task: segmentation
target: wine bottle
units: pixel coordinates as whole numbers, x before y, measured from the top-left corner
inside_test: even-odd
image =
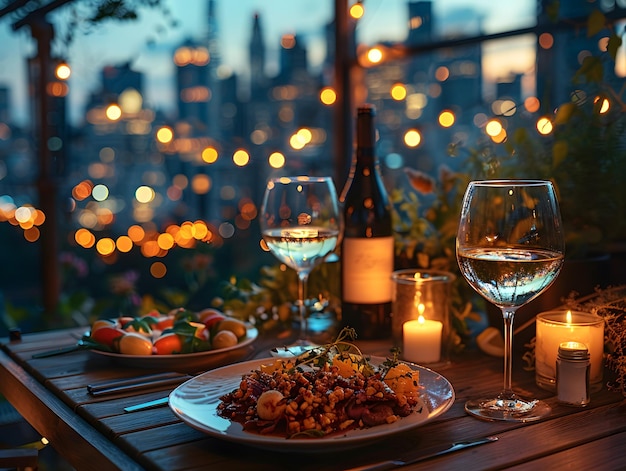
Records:
[[[365,339],[385,338],[391,334],[391,308],[392,286],[391,275],[393,270],[394,244],[392,229],[391,204],[382,180],[376,150],[375,108],[370,105],[365,105],[357,109],[356,134],[356,147],[348,179],[340,198],[343,207],[344,223],[344,234],[341,249],[342,315],[342,325],[355,328],[358,338]]]

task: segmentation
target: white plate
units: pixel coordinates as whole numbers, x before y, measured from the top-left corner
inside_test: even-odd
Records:
[[[239,343],[234,346],[200,352],[184,354],[158,355],[132,355],[109,352],[93,349],[92,352],[109,357],[123,366],[138,368],[147,368],[164,369],[188,373],[196,373],[203,370],[215,368],[236,362],[241,360],[247,353],[246,347],[254,342],[258,335],[257,329],[253,327],[248,327],[246,335]]]
[[[197,376],[177,387],[169,396],[169,406],[177,416],[189,425],[214,437],[257,447],[285,452],[306,451],[334,451],[356,447],[424,424],[447,411],[454,404],[455,394],[450,382],[439,374],[429,369],[409,363],[412,368],[420,372],[419,382],[424,388],[421,395],[425,408],[417,406],[415,412],[390,424],[381,425],[365,429],[351,430],[345,433],[322,438],[294,438],[288,439],[276,436],[267,436],[245,431],[240,423],[220,417],[217,412],[221,396],[237,388],[243,376],[272,359],[262,359],[230,365],[207,372]],[[370,360],[374,365],[384,362],[384,358],[374,357]]]

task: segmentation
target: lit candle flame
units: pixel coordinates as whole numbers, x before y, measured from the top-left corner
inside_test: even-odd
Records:
[[[566,314],[566,321],[567,325],[569,328],[570,332],[572,332],[574,331],[574,327],[572,325],[572,315],[570,310],[568,310]]]
[[[420,314],[418,318],[418,323],[422,325],[425,324],[425,319],[421,313]],[[421,304],[420,305],[423,309],[423,304]]]
[[[419,316],[419,319],[422,319],[422,324],[423,322],[423,314],[425,310],[425,307],[423,303],[419,303],[417,307]]]

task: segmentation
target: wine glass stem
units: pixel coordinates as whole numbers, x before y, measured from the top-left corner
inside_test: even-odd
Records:
[[[512,387],[512,354],[513,332],[513,322],[516,309],[514,308],[502,308],[502,312],[504,323],[504,375],[503,394],[509,396],[513,394]]]
[[[298,272],[298,302],[300,321],[300,333],[299,340],[307,340],[307,321],[305,301],[306,297],[306,286],[308,281],[309,271],[303,270]]]

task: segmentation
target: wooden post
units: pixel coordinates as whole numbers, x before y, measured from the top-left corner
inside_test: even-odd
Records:
[[[52,62],[50,45],[54,36],[53,26],[41,16],[29,22],[31,33],[37,44],[37,54],[31,62],[31,71],[34,88],[34,132],[38,157],[38,173],[37,184],[40,208],[44,213],[46,218],[44,224],[40,227],[41,269],[42,292],[44,312],[49,319],[56,311],[60,295],[60,281],[58,229],[58,184],[56,176],[54,157],[49,148],[49,139],[55,135],[56,124],[51,118],[51,98],[47,91],[48,85],[52,77]]]

